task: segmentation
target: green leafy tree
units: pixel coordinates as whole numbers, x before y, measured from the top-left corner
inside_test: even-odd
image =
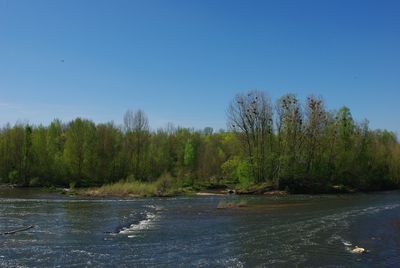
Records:
[[[97,144],[96,129],[93,122],[92,122],[78,118],[71,122],[68,126],[66,133],[66,140],[64,150],[64,158],[73,182],[77,183],[79,185],[89,184],[94,182],[93,178],[95,176],[97,165],[97,161],[96,148]]]
[[[187,168],[188,175],[192,180],[192,185],[194,182],[195,175],[194,172],[196,168],[196,146],[193,141],[194,140],[189,139],[186,143],[184,151],[184,163],[186,170]]]

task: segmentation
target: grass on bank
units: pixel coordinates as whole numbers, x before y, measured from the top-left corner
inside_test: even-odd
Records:
[[[86,190],[89,195],[102,196],[110,195],[133,196],[146,196],[155,195],[157,191],[157,187],[156,187],[155,183],[133,182],[120,181],[116,183],[104,185],[98,188]]]
[[[130,196],[134,197],[165,196],[171,196],[176,195],[182,193],[190,192],[190,189],[184,189],[179,187],[175,178],[174,178],[169,175],[161,176],[157,181],[151,182],[145,182],[134,180],[131,178],[111,184],[107,184],[97,188],[92,188],[81,190],[80,193],[85,195],[94,196]]]
[[[98,187],[78,190],[76,193],[91,196],[97,196],[101,197],[108,196],[143,197],[161,196],[192,195],[198,192],[204,191],[210,193],[225,193],[248,194],[262,194],[273,189],[272,183],[270,182],[259,184],[250,184],[220,183],[210,182],[194,183],[189,179],[177,179],[168,174],[165,174],[156,181],[152,182],[144,182],[136,180],[132,177],[129,177],[125,180],[110,184],[108,184]]]

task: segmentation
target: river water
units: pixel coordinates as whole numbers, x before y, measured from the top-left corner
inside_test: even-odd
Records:
[[[247,196],[221,196],[131,199],[92,199],[51,194],[29,189],[9,190],[2,189],[0,193],[0,233],[33,225],[31,229],[13,234],[0,235],[0,267],[129,267],[148,266],[155,267],[345,267],[400,267],[400,192],[386,192],[365,194],[312,196],[300,195],[281,197]],[[240,202],[248,204],[239,208],[217,209],[219,202]],[[367,250],[365,254],[354,254],[350,252],[356,245]]]

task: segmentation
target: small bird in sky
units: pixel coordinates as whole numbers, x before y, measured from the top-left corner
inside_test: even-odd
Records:
[[[59,60],[63,63],[64,63],[64,59]]]

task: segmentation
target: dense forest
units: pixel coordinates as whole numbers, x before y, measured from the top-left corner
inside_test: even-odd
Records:
[[[125,112],[123,126],[107,123],[97,124],[90,120],[79,118],[67,123],[55,120],[48,126],[18,123],[13,126],[7,124],[0,131],[0,182],[28,186],[95,186],[122,181],[134,181],[151,182],[167,177],[182,185],[227,184],[243,188],[264,183],[268,183],[274,187],[295,192],[323,192],[332,187],[347,187],[360,190],[375,190],[396,188],[400,181],[400,146],[394,133],[384,130],[370,130],[367,121],[355,122],[348,107],[343,107],[336,111],[327,111],[321,97],[309,96],[303,103],[293,94],[284,95],[273,103],[262,91],[250,91],[236,96],[229,105],[227,111],[228,130],[214,131],[211,127],[200,130],[177,127],[170,124],[164,128],[151,131],[145,114],[142,110]]]

